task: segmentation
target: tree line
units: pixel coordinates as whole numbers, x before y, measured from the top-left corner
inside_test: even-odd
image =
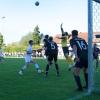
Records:
[[[0,33],[0,50],[1,48],[5,51],[3,52],[24,52],[25,51],[28,44],[29,39],[30,40],[33,40],[34,42],[34,44],[33,49],[37,49],[41,48],[41,45],[40,44],[43,37],[43,34],[40,33],[39,28],[37,25],[33,30],[33,31],[28,33],[27,35],[23,36],[19,42],[14,42],[10,44],[6,45],[4,44],[4,40],[3,35],[4,34]]]

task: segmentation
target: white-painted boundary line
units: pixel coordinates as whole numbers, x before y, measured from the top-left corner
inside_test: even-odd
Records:
[[[89,94],[85,92],[86,93],[79,94],[81,95],[74,96],[66,100],[80,100],[80,98],[82,98],[84,96],[88,96]]]

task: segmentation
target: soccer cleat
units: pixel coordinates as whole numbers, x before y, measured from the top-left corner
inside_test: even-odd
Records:
[[[21,70],[17,73],[19,73],[19,75],[23,75],[23,72]]]
[[[59,73],[58,75],[57,73],[57,77],[60,77]]]
[[[83,88],[88,89],[88,86],[83,86]]]
[[[76,91],[83,91],[83,88],[77,88]]]

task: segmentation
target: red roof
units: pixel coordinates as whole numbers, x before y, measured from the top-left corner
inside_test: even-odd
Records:
[[[88,43],[88,33],[86,32],[80,32],[79,34],[78,32],[78,37],[82,38],[86,40]],[[94,32],[93,35],[94,33],[93,38],[93,42],[100,43],[100,38],[96,38],[96,36],[94,36],[99,34],[100,36],[100,32]],[[61,36],[61,34],[57,34],[54,36],[54,40],[57,44],[61,44],[61,39],[56,38]]]

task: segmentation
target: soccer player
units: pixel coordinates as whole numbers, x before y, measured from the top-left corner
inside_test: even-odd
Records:
[[[4,61],[4,55],[2,49],[0,49],[0,62]]]
[[[47,44],[49,40],[49,35],[45,35],[45,37],[43,41],[44,42],[44,46],[43,47],[45,51],[44,55],[45,55],[47,59],[48,56],[46,48]]]
[[[75,65],[73,69],[75,69],[73,71],[75,80],[78,87],[77,91],[78,89],[78,91],[82,91],[83,89],[80,78],[80,70],[83,69],[85,79],[86,85],[85,84],[84,88],[88,88],[88,71],[87,73],[88,65],[88,46],[85,40],[81,38],[78,37],[78,31],[77,30],[73,30],[72,33],[72,39],[70,40],[70,44],[72,48],[75,55]]]
[[[100,49],[97,47],[97,44],[94,44],[93,49],[93,57],[95,61],[96,59],[96,68],[98,68],[99,58]]]
[[[21,75],[23,75],[24,71],[26,70],[30,63],[33,63],[35,65],[35,69],[36,68],[38,73],[42,73],[41,72],[39,65],[33,60],[32,61],[32,57],[31,57],[33,52],[32,48],[33,42],[33,40],[29,40],[29,46],[27,48],[25,58],[25,65],[23,66],[22,67],[18,73]]]
[[[47,64],[46,69],[46,73],[45,77],[47,77],[49,69],[49,68],[51,65],[54,60],[54,62],[57,74],[58,77],[59,75],[59,69],[57,61],[58,52],[58,48],[57,44],[53,41],[53,37],[49,37],[49,40],[46,45],[46,49],[48,57],[47,58],[48,63]]]
[[[67,44],[69,37],[68,32],[64,32],[62,25],[62,23],[60,26],[62,34],[62,36],[57,38],[61,39],[61,41],[63,52],[66,59],[69,53],[68,47]]]
[[[66,60],[69,64],[69,68],[73,66],[74,63],[72,59],[72,55],[69,55],[69,47],[67,46],[69,38],[70,38],[70,34],[69,36],[68,32],[64,32],[64,30],[62,26],[62,23],[60,26],[62,34],[62,35],[63,36],[59,37],[56,38],[61,39],[62,48],[64,56],[65,56]]]

